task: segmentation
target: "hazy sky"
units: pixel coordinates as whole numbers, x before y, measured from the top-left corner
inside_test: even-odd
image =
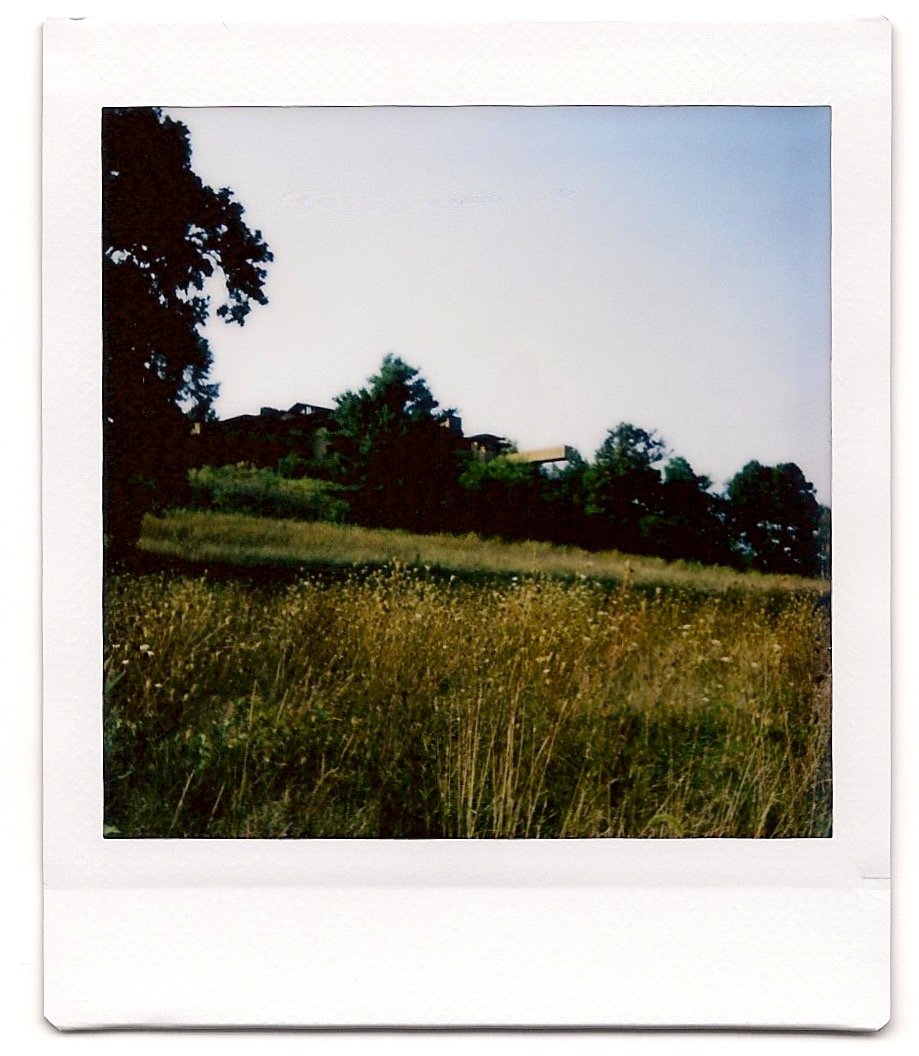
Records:
[[[675,452],[720,486],[747,462],[797,462],[826,503],[830,497],[830,111],[826,107],[546,107],[168,108],[190,128],[194,169],[208,185],[231,188],[276,255],[265,288],[270,304],[253,309],[243,329],[213,319],[207,329],[221,393],[215,409],[221,418],[304,401],[331,406],[336,395],[363,385],[388,351],[419,367],[441,405],[457,407],[467,434],[493,431],[527,448],[567,442],[591,458],[609,429],[622,421],[660,432]]]

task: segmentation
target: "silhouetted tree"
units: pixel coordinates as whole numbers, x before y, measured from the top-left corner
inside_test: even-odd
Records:
[[[585,499],[585,480],[588,464],[578,450],[571,449],[567,462],[561,465],[553,465],[543,470],[541,477],[543,484],[542,490],[547,526],[547,538],[551,541],[567,545],[586,546],[590,544],[587,519],[584,511]]]
[[[795,463],[785,463],[770,468],[752,460],[728,483],[727,494],[729,513],[735,546],[751,567],[764,571],[813,576],[820,572],[817,538],[820,509],[813,486]]]
[[[452,436],[441,424],[452,411],[437,412],[438,404],[418,370],[389,353],[384,357],[379,373],[370,378],[367,386],[356,392],[348,391],[336,398],[335,420],[337,425],[332,451],[338,480],[351,490],[350,505],[355,518],[366,524],[430,531],[444,528],[445,513],[459,473]]]
[[[243,324],[252,303],[267,303],[262,288],[271,254],[259,231],[251,232],[243,220],[243,208],[228,189],[207,188],[192,170],[188,128],[153,108],[106,108],[102,117],[102,166],[104,531],[115,549],[137,540],[144,512],[184,499],[190,421],[207,419],[218,388],[208,380],[212,356],[200,329],[209,316],[210,296],[204,292],[205,281],[221,270],[227,295],[215,312],[229,323]]]
[[[645,552],[654,546],[648,541],[654,518],[662,512],[662,475],[658,467],[668,455],[667,443],[655,432],[650,433],[629,423],[621,423],[610,431],[584,476],[585,512],[596,520],[598,543],[632,552]]]
[[[711,481],[708,477],[696,474],[687,460],[681,456],[674,456],[664,468],[661,495],[661,511],[650,526],[656,553],[669,559],[679,559],[713,563],[726,563],[730,561],[731,553],[722,509],[724,500],[711,493]]]

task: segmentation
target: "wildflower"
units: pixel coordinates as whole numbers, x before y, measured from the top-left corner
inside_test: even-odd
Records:
[[[731,663],[733,659],[729,656],[725,655],[720,657],[720,662],[725,663]]]
[[[146,643],[144,643],[139,646],[139,650],[143,653],[147,654],[151,654],[151,647]]]

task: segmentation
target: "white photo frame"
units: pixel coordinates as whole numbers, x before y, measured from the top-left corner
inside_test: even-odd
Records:
[[[45,26],[43,402],[45,921],[45,1015],[63,1029],[139,1026],[612,1026],[879,1029],[889,1017],[889,466],[890,26],[882,20],[844,22],[768,24],[156,25],[53,21]],[[107,841],[102,838],[101,681],[100,178],[100,108],[121,105],[422,105],[561,103],[807,105],[832,107],[833,253],[834,833],[824,840],[368,841]]]

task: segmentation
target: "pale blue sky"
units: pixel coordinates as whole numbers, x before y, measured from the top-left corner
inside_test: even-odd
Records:
[[[220,418],[303,401],[330,405],[337,393],[361,386],[389,351],[420,368],[441,404],[458,407],[467,433],[494,432],[516,440],[522,448],[567,442],[590,458],[609,429],[624,420],[659,433],[697,469],[721,485],[748,461],[797,462],[827,503],[830,494],[830,110],[804,107],[370,107],[169,109],[191,132],[194,168],[207,184],[230,187],[275,254],[265,289],[271,303],[253,310],[244,328],[209,323]]]

